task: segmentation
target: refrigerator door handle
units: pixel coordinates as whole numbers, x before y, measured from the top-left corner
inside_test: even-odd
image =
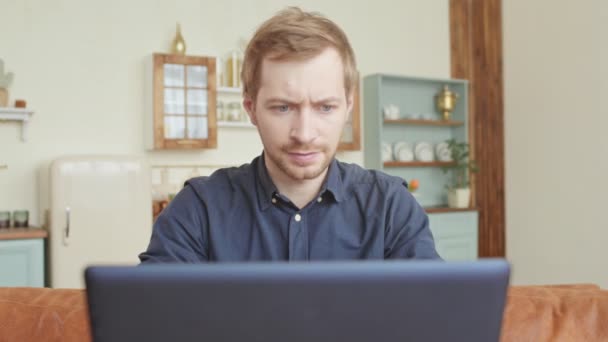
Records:
[[[70,215],[71,211],[70,207],[66,207],[65,211],[66,215],[66,226],[64,230],[63,243],[63,244],[67,246],[69,244],[70,230]]]

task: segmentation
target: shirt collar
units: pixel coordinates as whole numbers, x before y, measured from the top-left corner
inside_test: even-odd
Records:
[[[329,166],[327,178],[325,185],[322,189],[321,194],[328,190],[333,196],[336,202],[340,202],[344,196],[344,189],[338,163],[336,159],[334,158]]]
[[[261,209],[265,210],[271,205],[271,201],[273,197],[278,191],[272,180],[269,175],[265,163],[265,157],[263,152],[262,155],[257,158],[256,163],[257,161],[256,170],[257,170],[259,191],[257,191],[258,199]]]
[[[257,195],[261,210],[265,210],[272,205],[272,199],[278,192],[278,190],[274,184],[267,170],[265,163],[265,157],[263,152],[262,155],[256,159],[257,166],[255,166],[259,180],[258,184],[259,188]],[[334,158],[330,164],[328,169],[328,173],[326,181],[321,189],[320,194],[322,195],[327,191],[331,193],[336,202],[340,202],[344,196],[344,190],[342,184],[342,179],[337,160]]]

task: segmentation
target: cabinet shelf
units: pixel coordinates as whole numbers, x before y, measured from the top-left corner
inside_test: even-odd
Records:
[[[438,206],[436,207],[424,207],[424,210],[428,213],[444,213],[457,212],[476,211],[477,209],[472,207],[468,208],[452,208],[445,206],[446,207]]]
[[[413,161],[409,162],[397,161],[388,161],[390,162],[385,162],[383,163],[384,167],[443,167],[450,166],[454,164],[453,162],[445,162],[435,161],[431,162]]]
[[[465,123],[463,121],[443,120],[439,120],[417,119],[384,119],[384,124],[394,124],[409,125],[432,126],[445,126],[452,127],[461,126]]]

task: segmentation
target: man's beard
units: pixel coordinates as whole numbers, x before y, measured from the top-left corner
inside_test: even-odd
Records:
[[[337,146],[333,149],[333,153],[329,154],[327,152],[331,150],[326,146],[322,147],[314,147],[307,145],[294,143],[280,147],[278,153],[268,153],[269,151],[265,153],[271,160],[285,175],[294,180],[299,181],[315,179],[324,173],[335,156]],[[288,156],[289,151],[314,151],[320,154],[321,163],[316,163],[309,166],[299,166],[289,161]]]

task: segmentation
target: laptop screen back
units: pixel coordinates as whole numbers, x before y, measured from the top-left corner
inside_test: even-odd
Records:
[[[85,273],[92,330],[95,342],[148,341],[262,341],[266,342],[407,341],[498,341],[509,275],[509,264],[500,260],[485,260],[472,262],[410,261],[392,261],[284,263],[210,264],[195,265],[173,264],[134,266],[102,266],[88,268]]]

